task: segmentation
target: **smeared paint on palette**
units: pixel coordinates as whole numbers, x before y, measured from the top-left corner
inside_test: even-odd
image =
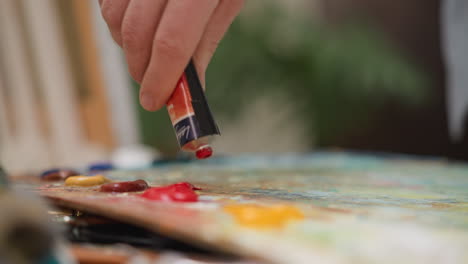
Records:
[[[158,187],[154,187],[149,189],[144,192],[141,196],[147,199],[156,201],[175,202],[198,202],[198,195],[194,192],[195,187],[188,183],[184,182],[182,183],[178,183],[167,186]]]
[[[196,243],[276,263],[341,263],[345,262],[374,263],[468,263],[468,164],[449,164],[439,160],[421,160],[390,158],[383,159],[372,156],[337,153],[323,153],[305,156],[260,157],[256,156],[216,159],[207,162],[164,167],[143,171],[113,171],[105,175],[113,181],[145,180],[153,187],[188,181],[202,188],[198,193],[198,203],[163,203],[143,198],[140,193],[100,193],[97,187],[64,187],[62,182],[39,187],[40,193],[61,204],[115,218]],[[262,218],[271,209],[282,206],[280,217],[293,215],[279,224],[272,224]],[[236,217],[243,214],[243,208],[254,207],[254,212],[263,211],[259,214],[253,214],[254,221]],[[258,228],[258,222],[265,223],[268,228]]]

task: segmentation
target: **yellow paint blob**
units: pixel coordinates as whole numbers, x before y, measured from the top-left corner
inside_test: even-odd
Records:
[[[101,175],[96,175],[94,176],[74,176],[70,177],[65,180],[65,185],[68,186],[76,186],[87,187],[104,184],[105,183],[110,182],[110,180]]]
[[[281,228],[291,221],[304,219],[304,215],[298,208],[287,205],[279,205],[267,206],[248,204],[236,204],[234,205],[225,205],[224,210],[233,216],[237,223],[243,226],[247,227],[260,229]]]

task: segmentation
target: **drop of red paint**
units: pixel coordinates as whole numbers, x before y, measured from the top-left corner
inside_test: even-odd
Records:
[[[206,146],[196,151],[196,157],[199,159],[204,159],[208,158],[212,156],[213,152],[212,148],[210,146]]]

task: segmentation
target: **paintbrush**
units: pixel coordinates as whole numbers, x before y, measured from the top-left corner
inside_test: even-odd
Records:
[[[7,185],[7,177],[6,173],[0,165],[0,190],[6,187]]]
[[[65,257],[69,261],[71,261],[65,252],[57,252],[62,250],[58,245],[58,241],[55,230],[52,226],[47,216],[47,207],[41,200],[31,196],[8,189],[7,175],[4,170],[0,168],[0,263],[28,264],[31,263],[75,263],[73,262],[58,262],[58,255]]]

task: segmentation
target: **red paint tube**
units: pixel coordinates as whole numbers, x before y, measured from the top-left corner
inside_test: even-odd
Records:
[[[180,78],[174,91],[166,105],[179,145],[183,151],[191,152],[195,152],[197,158],[202,159],[210,157],[213,153],[210,143],[213,136],[220,134],[218,127],[211,113],[195,67],[193,61],[191,60]]]

